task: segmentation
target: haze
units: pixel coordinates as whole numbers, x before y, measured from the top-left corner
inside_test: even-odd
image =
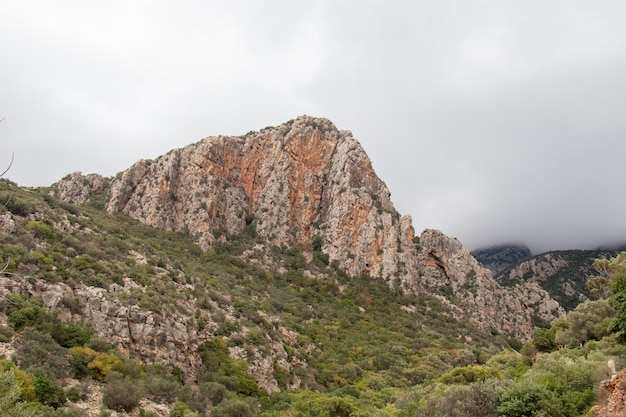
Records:
[[[626,2],[562,0],[513,2],[464,0],[450,1],[231,1],[227,2],[167,1],[48,2],[40,1],[5,2],[0,19],[0,86],[0,138],[2,146],[0,166],[7,166],[14,151],[16,160],[6,177],[24,186],[50,185],[72,171],[112,176],[141,158],[152,158],[210,135],[240,135],[305,114],[330,118],[340,129],[351,130],[367,151],[379,176],[386,182],[399,212],[412,215],[416,231],[434,227],[460,239],[469,249],[510,241],[526,243],[534,253],[554,249],[587,248],[626,241],[625,199],[626,155],[624,112],[626,108]]]

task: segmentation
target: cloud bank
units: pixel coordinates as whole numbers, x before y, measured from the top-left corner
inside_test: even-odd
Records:
[[[49,185],[73,170],[112,176],[141,158],[152,158],[210,135],[240,135],[305,114],[330,118],[340,129],[350,129],[367,151],[379,176],[387,183],[399,212],[412,215],[417,232],[432,227],[459,238],[469,249],[509,241],[524,242],[535,252],[554,249],[587,248],[626,241],[625,184],[626,127],[621,113],[626,106],[626,25],[626,3],[619,1],[592,2],[573,0],[509,2],[469,0],[304,2],[239,0],[227,2],[180,1],[111,2],[11,2],[0,15],[1,64],[0,135],[4,155],[0,155],[0,167],[15,151],[15,161],[8,177],[23,186]]]

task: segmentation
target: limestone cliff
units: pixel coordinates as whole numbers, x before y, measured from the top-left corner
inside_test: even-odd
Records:
[[[369,159],[360,145],[349,131],[339,131],[329,120],[303,116],[275,128],[269,128],[240,137],[210,137],[190,146],[172,151],[153,161],[141,160],[113,180],[107,207],[110,212],[121,211],[158,228],[178,230],[187,229],[193,233],[202,247],[207,249],[221,234],[241,232],[251,219],[257,218],[256,228],[259,235],[266,239],[268,245],[288,245],[309,243],[316,234],[324,237],[323,251],[353,274],[368,272],[388,277],[406,271],[415,272],[415,262],[410,255],[413,233],[410,217],[400,217],[392,205],[387,187],[374,173]],[[58,188],[67,189],[62,180]]]
[[[511,288],[502,287],[493,278],[491,271],[481,266],[469,252],[457,239],[451,238],[436,230],[427,230],[420,236],[420,250],[418,254],[421,280],[430,288],[435,290],[447,300],[453,296],[458,300],[456,304],[457,318],[470,322],[479,328],[512,335],[522,340],[527,339],[534,331],[534,322],[538,318],[548,323],[565,314],[564,310],[550,296],[545,290],[535,283],[521,283]]]
[[[391,202],[389,190],[377,176],[365,151],[349,131],[339,130],[327,119],[302,116],[287,123],[238,137],[216,136],[170,152],[154,160],[141,160],[102,186],[102,177],[70,175],[57,184],[57,196],[70,201],[82,202],[98,190],[107,190],[106,207],[109,212],[121,211],[143,222],[163,229],[188,230],[203,249],[208,249],[215,241],[240,232],[253,222],[265,248],[275,245],[299,245],[310,250],[312,240],[322,238],[322,249],[329,259],[352,275],[364,273],[379,277],[410,292],[439,294],[460,319],[467,320],[481,328],[513,335],[525,341],[532,336],[534,316],[551,322],[563,313],[560,306],[535,284],[522,283],[511,289],[505,289],[493,280],[490,272],[478,264],[461,243],[436,231],[426,231],[420,238],[420,247],[416,246],[411,218],[399,215]]]

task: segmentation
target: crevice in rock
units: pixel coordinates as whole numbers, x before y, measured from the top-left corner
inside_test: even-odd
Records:
[[[430,250],[428,254],[429,260],[437,267],[441,270],[449,282],[450,282],[450,277],[448,273],[447,267],[445,263],[442,259],[435,254],[434,251]]]

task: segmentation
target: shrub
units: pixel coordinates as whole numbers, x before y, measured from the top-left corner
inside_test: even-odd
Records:
[[[120,373],[113,371],[108,374],[106,385],[102,388],[103,398],[103,403],[110,409],[117,411],[124,411],[129,412],[137,407],[142,396],[141,388],[137,382],[125,377]]]
[[[116,355],[99,352],[87,347],[71,347],[69,353],[73,359],[72,366],[75,377],[80,378],[84,377],[88,375],[99,381],[104,381],[110,372],[125,372],[125,366],[121,359]]]
[[[50,331],[51,336],[63,347],[69,348],[77,346],[82,346],[87,344],[91,338],[93,331],[79,324],[73,323],[59,323],[52,327]]]
[[[500,404],[497,408],[502,417],[549,416],[562,416],[556,406],[557,402],[553,393],[543,386],[530,382],[522,381],[512,386],[509,390],[504,392],[501,398]]]
[[[445,391],[441,391],[441,386],[431,386],[419,403],[422,404],[417,408],[416,417],[430,417],[434,416],[449,417],[498,417],[498,406],[501,394],[508,388],[508,381],[503,381],[495,379],[477,382],[467,385],[455,385],[448,387]]]
[[[66,402],[64,390],[54,382],[45,376],[37,376],[34,381],[35,395],[37,400],[46,405],[57,408],[63,405]]]
[[[211,417],[246,417],[255,415],[254,409],[249,402],[239,398],[236,397],[225,400],[211,410]],[[342,416],[342,414],[330,414],[336,416]]]
[[[158,401],[172,403],[179,396],[181,385],[175,376],[170,375],[149,375],[145,383],[145,388],[147,397],[154,401]]]
[[[199,417],[199,414],[196,413],[189,409],[189,407],[184,403],[180,401],[176,402],[174,407],[170,412],[169,416],[172,417]]]
[[[60,346],[50,335],[33,329],[25,329],[17,346],[15,354],[15,358],[19,366],[32,373],[37,376],[44,376],[52,380],[64,378],[69,376],[71,367],[66,350]]]
[[[51,243],[56,240],[56,234],[52,226],[43,221],[37,220],[28,221],[24,227],[24,229],[29,231],[39,238],[47,241]]]
[[[445,373],[439,377],[438,381],[445,384],[467,384],[492,378],[501,378],[502,376],[499,370],[495,368],[484,366],[467,365],[467,366],[455,368]]]
[[[28,295],[14,294],[7,295],[4,303],[6,306],[7,320],[11,327],[17,331],[19,331],[26,327],[33,327],[50,320],[50,315],[43,306],[42,300],[34,297],[29,298]]]

